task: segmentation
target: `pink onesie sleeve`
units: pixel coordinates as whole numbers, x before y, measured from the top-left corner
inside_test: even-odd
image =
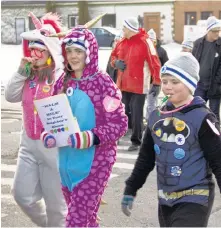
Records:
[[[64,74],[62,74],[56,82],[55,82],[52,95],[57,95],[61,93],[63,89]]]
[[[128,119],[125,113],[125,109],[124,105],[121,100],[122,96],[121,92],[113,82],[108,75],[105,75],[101,76],[99,81],[104,81],[98,84],[102,84],[102,95],[101,97],[102,101],[102,105],[99,109],[99,115],[96,117],[97,121],[97,126],[93,129],[92,130],[93,133],[97,135],[100,140],[100,145],[107,143],[114,142],[115,142],[125,134],[127,130],[128,126]],[[101,117],[102,121],[98,120],[99,116]]]

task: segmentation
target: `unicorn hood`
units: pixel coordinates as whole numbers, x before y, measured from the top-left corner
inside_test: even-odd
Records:
[[[83,46],[85,50],[86,54],[86,58],[85,63],[86,65],[83,72],[82,78],[89,77],[97,73],[99,69],[98,68],[98,44],[96,39],[93,33],[89,30],[82,26],[78,26],[78,27],[72,29],[70,33],[69,33],[64,37],[62,41],[62,45],[63,53],[66,60],[65,45],[69,43],[76,43]]]
[[[60,42],[59,38],[55,37],[47,37],[50,35],[55,34],[59,32],[61,32],[61,26],[60,19],[57,14],[48,13],[39,20],[33,13],[28,14],[30,15],[34,24],[36,29],[31,31],[21,33],[21,37],[25,40],[30,41],[42,41],[49,51],[55,63],[55,81],[59,78],[63,71],[64,67],[64,59],[62,55],[62,51]],[[26,48],[23,41],[23,49],[27,48],[27,46]],[[27,53],[27,50],[24,50],[24,53]]]

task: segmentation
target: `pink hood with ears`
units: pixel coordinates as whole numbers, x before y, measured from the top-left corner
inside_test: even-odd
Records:
[[[83,40],[85,44],[86,50],[86,66],[83,72],[83,76],[81,77],[86,77],[95,74],[97,71],[98,73],[98,46],[97,41],[93,33],[89,30],[83,27],[75,27],[77,28],[73,28],[71,32],[65,36],[63,40],[62,41],[62,49],[65,60],[66,61],[65,45],[70,39],[79,40]]]

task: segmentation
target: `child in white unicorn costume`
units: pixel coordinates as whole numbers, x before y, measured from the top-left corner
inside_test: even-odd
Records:
[[[47,149],[45,148],[40,138],[43,127],[33,103],[34,99],[40,99],[48,97],[52,95],[54,82],[63,74],[64,67],[61,47],[59,39],[55,37],[53,38],[47,36],[61,31],[59,17],[55,14],[48,13],[39,20],[35,17],[33,13],[29,13],[36,28],[32,31],[22,33],[24,53],[21,63],[18,70],[9,81],[5,91],[5,97],[8,102],[22,102],[23,110],[23,127],[21,135],[21,139],[17,167],[12,192],[15,200],[27,216],[37,225],[43,227],[61,227],[65,225],[66,207],[60,184],[60,179],[57,167],[57,148]]]

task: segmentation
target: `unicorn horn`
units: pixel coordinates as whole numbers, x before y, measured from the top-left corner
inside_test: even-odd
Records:
[[[107,14],[105,13],[102,14],[91,20],[84,25],[84,27],[88,29],[89,28],[90,28],[94,25],[105,15]]]
[[[29,15],[32,19],[33,24],[34,24],[36,29],[38,29],[38,30],[42,28],[42,25],[39,19],[31,12],[30,11]]]
[[[84,27],[88,29],[90,28],[100,20],[106,13],[104,13],[91,20],[84,25]],[[48,36],[50,37],[63,37],[67,35],[67,34],[71,32],[71,30],[69,30],[67,31],[55,34],[52,34]]]

